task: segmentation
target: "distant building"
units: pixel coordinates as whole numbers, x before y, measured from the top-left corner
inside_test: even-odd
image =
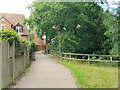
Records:
[[[22,25],[20,24],[24,18],[25,18],[23,14],[16,14],[4,13],[0,13],[0,30],[4,28],[5,29],[13,29],[18,33],[21,38],[28,40],[28,34],[27,25]]]
[[[46,35],[45,35],[42,37],[44,48],[46,48]]]
[[[45,39],[44,38],[40,39],[39,36],[38,38],[36,32],[33,30],[29,33],[34,34],[34,38],[33,41],[35,44],[35,50],[39,51],[40,50],[45,50]]]

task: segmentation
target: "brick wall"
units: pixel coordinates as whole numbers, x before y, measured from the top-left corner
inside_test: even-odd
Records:
[[[28,36],[22,36],[20,37],[26,40],[28,40]]]
[[[3,18],[1,19],[0,20],[0,31],[1,29],[1,25],[5,25],[5,29],[11,29],[11,25],[10,22],[9,22],[5,19]],[[2,19],[3,19],[5,20],[3,22]]]
[[[45,48],[43,40],[41,40],[38,36],[37,38],[37,33],[36,35],[35,31],[31,31],[31,34],[34,34],[34,38],[35,37],[33,41],[35,44],[35,50],[44,50]]]

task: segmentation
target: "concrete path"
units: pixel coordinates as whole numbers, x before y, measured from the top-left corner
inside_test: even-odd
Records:
[[[58,63],[58,62],[46,55],[41,53],[40,51],[36,52],[35,55],[36,61],[32,63],[31,68],[31,70],[25,74],[27,75],[25,76],[20,80],[18,81],[16,85],[12,86],[12,88],[77,88],[75,81],[71,74],[69,70],[62,65]]]

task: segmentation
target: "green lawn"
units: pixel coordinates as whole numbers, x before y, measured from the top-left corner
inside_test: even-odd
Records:
[[[116,67],[99,67],[93,66],[89,65],[91,66],[86,65],[73,63],[69,64],[67,60],[62,61],[56,57],[54,57],[57,61],[66,67],[71,70],[72,74],[76,79],[77,85],[78,83],[79,88],[118,88],[118,68]],[[51,56],[50,54],[49,56],[53,58],[52,54]]]

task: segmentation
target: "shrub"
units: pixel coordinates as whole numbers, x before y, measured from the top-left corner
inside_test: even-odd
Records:
[[[12,42],[15,41],[16,42],[16,46],[17,45],[20,43],[27,47],[31,45],[31,42],[28,41],[19,37],[18,33],[16,32],[12,29],[8,29],[8,30],[3,29],[0,31],[0,35],[2,39],[3,40],[7,41],[11,44],[9,45],[12,45]]]
[[[85,59],[85,56],[83,56],[82,59]]]
[[[18,32],[16,32],[12,29],[5,30],[3,28],[1,32],[2,32],[2,36],[1,34],[2,38],[1,36],[2,40],[8,41],[10,44],[11,45],[13,41],[18,41],[19,37],[20,36],[16,33]]]
[[[2,31],[0,29],[0,39],[2,35]]]
[[[97,58],[94,56],[93,55],[92,60],[95,60]]]
[[[33,58],[33,53],[35,52],[34,47],[35,47],[35,43],[31,42],[31,45],[29,49],[30,49],[29,56],[30,54],[30,60],[35,60],[34,56]]]

